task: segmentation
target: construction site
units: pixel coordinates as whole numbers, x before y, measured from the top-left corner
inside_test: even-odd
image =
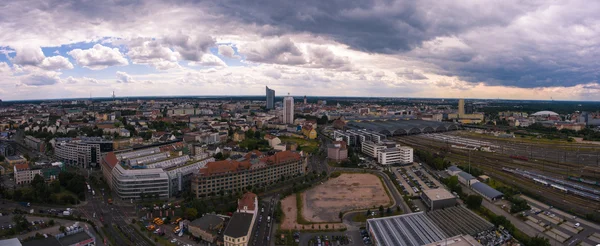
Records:
[[[428,152],[433,155],[460,166],[469,166],[479,169],[496,181],[517,189],[555,207],[571,212],[583,217],[591,217],[600,218],[600,203],[598,197],[600,174],[600,145],[561,142],[521,140],[517,138],[502,139],[465,131],[452,132],[395,137],[391,138],[397,142],[411,146],[416,150]]]

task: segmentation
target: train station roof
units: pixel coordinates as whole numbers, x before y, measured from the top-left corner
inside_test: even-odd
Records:
[[[456,124],[448,122],[427,121],[421,120],[388,120],[384,121],[378,120],[366,120],[364,121],[348,122],[348,125],[355,128],[371,130],[388,136],[405,135],[424,133],[443,132],[452,130],[456,130],[459,128]]]

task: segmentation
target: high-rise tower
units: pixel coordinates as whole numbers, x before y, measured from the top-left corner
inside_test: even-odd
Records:
[[[304,99],[304,105],[308,104],[307,103],[307,98],[305,94]]]
[[[288,96],[284,97],[283,102],[283,123],[286,124],[293,124],[294,120],[294,98],[288,94]]]
[[[275,92],[274,90],[270,89],[266,86],[266,109],[272,109],[274,108],[274,104]]]
[[[458,118],[460,118],[464,117],[465,113],[465,104],[464,99],[459,99],[458,104]]]

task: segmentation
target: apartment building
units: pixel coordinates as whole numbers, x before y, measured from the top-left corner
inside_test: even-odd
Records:
[[[328,145],[327,153],[328,153],[327,157],[332,160],[335,161],[342,161],[347,159],[348,157],[348,151],[347,147],[346,142],[342,141],[336,141],[331,144]]]
[[[203,197],[215,195],[220,191],[229,192],[241,191],[250,186],[259,186],[271,184],[285,176],[287,177],[303,175],[306,169],[306,158],[299,153],[290,151],[278,152],[271,156],[258,155],[254,152],[245,156],[243,161],[227,160],[207,163],[206,166],[200,169],[199,173],[192,178],[192,192],[198,197]]]
[[[257,197],[255,194],[248,192],[243,195],[241,199],[238,200],[238,209],[233,215],[224,232],[223,231],[224,245],[227,246],[247,246],[250,239],[250,235],[258,213],[258,204]]]
[[[26,146],[38,152],[45,152],[46,150],[46,145],[44,141],[39,139],[32,136],[25,136],[24,141]]]
[[[14,175],[15,183],[18,185],[31,183],[36,175],[42,175],[41,169],[30,169],[28,164],[24,163],[25,164],[18,164],[14,165]]]

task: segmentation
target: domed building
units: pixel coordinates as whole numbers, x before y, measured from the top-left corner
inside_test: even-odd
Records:
[[[552,111],[539,111],[537,112],[532,114],[531,116],[558,116],[559,114]]]

